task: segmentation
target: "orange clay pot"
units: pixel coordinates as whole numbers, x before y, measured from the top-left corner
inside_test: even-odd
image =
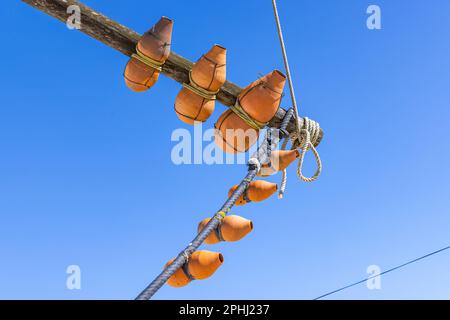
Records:
[[[263,180],[255,180],[257,181],[252,181],[246,191],[246,198],[253,202],[259,202],[264,200],[268,198],[277,191],[278,187],[277,184],[268,182]],[[243,195],[236,200],[236,205],[243,205],[247,203],[247,201]],[[236,189],[239,185],[235,185],[229,190],[228,194],[229,198]]]
[[[222,254],[205,250],[201,250],[193,253],[189,259],[188,264],[188,270],[191,275],[194,279],[199,280],[205,279],[211,276],[223,263],[224,259]],[[186,285],[191,281],[184,271],[183,268],[179,268],[168,280],[167,282],[170,286],[175,287],[182,287]],[[171,259],[166,265],[167,266],[175,259]]]
[[[221,253],[213,252],[205,250],[201,250],[193,253],[189,260],[188,265],[188,269],[194,279],[200,280],[208,278],[215,273],[215,271],[224,263],[224,259]]]
[[[173,21],[166,17],[162,17],[149,31],[144,34],[138,42],[136,49],[149,58],[161,63],[165,62],[169,56],[170,52],[170,46],[172,35]],[[142,92],[147,90],[156,83],[160,73],[159,71],[132,57],[129,61],[125,69],[124,76],[127,86],[132,90],[138,92]]]
[[[225,216],[218,228],[218,230],[224,240],[230,242],[237,241],[245,237],[248,233],[252,231],[253,227],[252,221],[235,215]],[[217,236],[216,232],[212,232],[205,240],[205,244],[213,244],[217,243],[221,241]],[[198,229],[198,233],[202,230],[211,219],[212,218],[206,218],[199,224]]]
[[[154,60],[161,62],[165,62],[170,54],[170,48],[172,36],[173,26],[173,21],[168,18],[163,16],[153,27],[142,36],[137,45],[137,49],[141,52],[146,56]]]
[[[299,150],[275,150],[271,152],[270,163],[262,165],[261,169],[258,173],[258,176],[269,176],[279,171],[286,169],[293,161],[299,157]]]
[[[279,108],[286,79],[286,77],[280,70],[276,70],[262,78],[255,81],[245,88],[243,90],[238,97],[240,103],[242,107],[250,117],[260,122],[269,122],[274,116]]]
[[[196,94],[190,90],[186,88],[182,88],[178,94],[175,101],[175,111],[179,119],[188,124],[193,125],[196,121],[200,122],[204,122],[210,117],[214,110],[215,106],[215,101],[213,100],[206,99]]]
[[[225,82],[226,78],[226,48],[219,45],[214,45],[211,49],[196,62],[192,68],[191,73],[191,80],[196,84],[206,90],[214,92],[220,89]]]
[[[222,114],[214,125],[215,129],[214,138],[215,143],[226,153],[234,153],[245,152],[258,140],[259,131],[250,126],[230,109]]]
[[[168,280],[167,282],[170,286],[175,287],[181,287],[185,286],[191,282],[189,278],[185,273],[182,268],[178,268],[175,272]],[[174,259],[172,259],[165,265],[164,269],[166,267],[174,261]]]
[[[148,66],[142,62],[132,57],[127,64],[124,73],[125,82],[128,88],[136,92],[143,92],[147,90],[155,84],[159,77],[159,71]]]
[[[218,45],[214,45],[209,52],[202,56],[194,65],[191,70],[191,84],[195,85],[211,92],[217,92],[225,82],[226,78],[226,49]],[[195,120],[203,122],[207,120],[213,112],[215,107],[215,100],[203,98],[187,88],[182,88],[175,100],[175,110],[178,117],[184,122],[188,124],[194,124]]]

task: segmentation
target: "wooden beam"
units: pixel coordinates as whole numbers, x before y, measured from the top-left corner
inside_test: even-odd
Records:
[[[81,27],[80,31],[119,51],[128,56],[134,53],[136,45],[141,36],[136,32],[107,17],[76,0],[21,0],[24,2],[53,17],[65,23],[70,15],[66,9],[73,4],[79,6],[81,14]],[[193,64],[192,62],[179,55],[172,51],[170,55],[163,67],[162,73],[180,83],[189,82],[188,73]],[[222,87],[217,96],[218,101],[227,106],[234,105],[236,99],[242,88],[228,81]],[[280,125],[286,111],[282,108],[280,108],[272,120],[269,125],[278,128]],[[288,127],[289,132],[293,131],[295,122],[292,120]],[[321,133],[317,146],[323,138],[323,130]]]

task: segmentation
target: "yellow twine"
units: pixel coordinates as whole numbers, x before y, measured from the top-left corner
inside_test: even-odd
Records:
[[[236,101],[235,105],[230,106],[230,109],[243,120],[251,127],[256,130],[259,130],[263,128],[268,125],[268,122],[264,123],[256,120],[251,117],[243,108],[240,103],[239,98],[237,98]]]
[[[183,86],[196,94],[206,99],[211,100],[216,100],[217,96],[216,96],[219,91],[220,90],[214,91],[210,91],[203,88],[198,85],[193,81],[191,71],[189,73],[189,83],[183,83]]]
[[[162,71],[162,65],[165,63],[153,59],[145,55],[137,48],[136,49],[137,54],[132,53],[132,57],[140,61],[150,67],[155,69],[159,71]]]
[[[226,215],[227,214],[223,211],[219,211],[218,214],[219,214],[224,218]]]

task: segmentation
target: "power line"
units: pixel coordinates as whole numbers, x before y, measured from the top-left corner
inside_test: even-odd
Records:
[[[374,278],[391,272],[404,267],[410,264],[414,263],[442,252],[446,250],[450,249],[450,246],[448,246],[438,250],[425,255],[415,259],[409,261],[398,266],[392,268],[380,273],[381,274],[374,275],[356,282],[345,286],[322,295],[315,298],[312,300],[317,300],[344,290],[362,283]]]

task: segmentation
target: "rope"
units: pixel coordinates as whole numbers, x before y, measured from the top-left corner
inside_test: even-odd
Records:
[[[257,150],[255,154],[248,160],[248,172],[236,189],[226,201],[218,212],[216,212],[212,218],[202,230],[182,252],[136,297],[136,300],[147,300],[151,298],[167,281],[177,270],[185,265],[192,253],[196,251],[208,236],[218,228],[222,220],[231,209],[239,198],[247,189],[251,181],[254,179],[261,168],[261,162],[265,162],[267,157],[266,153],[267,143],[267,139]],[[292,112],[288,110],[285,115],[280,128],[280,132],[285,132],[291,116],[292,116]],[[278,142],[278,137],[274,137],[271,139],[272,145],[276,145]]]
[[[285,169],[283,169],[282,174],[282,178],[279,190],[278,197],[279,199],[283,199],[287,183],[287,170]],[[281,150],[285,150],[288,142],[289,142],[289,138],[285,138],[281,147]]]
[[[134,54],[133,52],[132,57],[140,61],[150,67],[155,69],[159,71],[162,71],[162,65],[165,63],[153,59],[149,57],[144,54],[136,47],[136,54]]]
[[[312,300],[318,300],[325,297],[344,290],[357,285],[365,282],[369,280],[402,268],[406,266],[437,254],[449,249],[450,249],[450,246],[448,246],[443,248],[425,255],[407,262],[380,273],[381,274],[374,275],[340,288],[336,290],[334,290],[322,295],[315,298]]]
[[[217,96],[216,97],[217,93],[221,90],[214,91],[210,91],[203,88],[198,85],[193,81],[191,71],[189,73],[189,83],[182,83],[183,87],[184,87],[198,95],[203,98],[210,100],[216,100]]]
[[[195,279],[190,272],[188,266],[189,258],[190,258],[188,254],[184,251],[182,253],[183,257],[184,255],[185,261],[185,262],[182,267],[182,270],[189,280],[195,280]]]
[[[261,168],[261,164],[259,160],[257,159],[259,158],[253,157],[249,159],[248,164],[255,167],[257,172],[259,172]]]
[[[296,133],[292,133],[290,137],[295,147],[301,146],[301,152],[297,168],[297,175],[303,182],[313,182],[318,178],[322,170],[322,165],[320,157],[314,145],[319,140],[320,127],[318,123],[306,118],[304,120],[303,128],[300,127],[299,122],[299,115],[292,79],[289,64],[279,17],[276,0],[272,0],[273,9],[277,27],[285,67],[288,81],[293,108],[295,117]],[[302,168],[305,155],[308,150],[312,151],[316,160],[317,168],[315,174],[311,177],[305,177],[302,172]],[[280,188],[279,198],[283,197],[284,190],[286,186],[287,173],[283,170],[282,187],[284,182],[284,189]]]
[[[290,138],[293,143],[293,149],[299,149],[300,155],[298,164],[297,169],[297,175],[302,181],[309,182],[315,181],[320,175],[322,170],[322,164],[320,156],[315,147],[317,142],[320,137],[320,125],[316,122],[306,117],[305,117],[302,131],[302,136],[299,140],[295,133],[291,133],[288,138],[285,139],[281,147],[281,150],[285,150]],[[306,153],[310,148],[315,156],[317,168],[315,174],[311,177],[305,177],[302,172],[302,167],[304,162],[304,158]],[[282,177],[279,190],[278,196],[279,200],[283,198],[287,183],[287,171],[285,168],[282,172]],[[303,147],[298,148],[299,144]]]
[[[280,149],[285,150],[289,141],[289,133],[286,129],[294,113],[294,112],[293,108],[291,108],[286,111],[280,127],[278,133],[279,138],[284,140]],[[282,172],[282,179],[279,190],[278,194],[278,198],[281,199],[283,198],[286,187],[287,181],[287,171],[285,168]]]
[[[322,169],[322,164],[320,156],[318,152],[314,146],[319,138],[320,129],[320,125],[316,122],[306,117],[305,116],[303,128],[300,130],[301,135],[299,138],[295,133],[291,134],[291,138],[293,142],[293,149],[297,148],[300,152],[300,155],[297,167],[297,175],[302,181],[307,182],[312,182],[316,180],[320,176]],[[303,175],[302,169],[304,161],[305,156],[308,150],[312,151],[315,158],[317,167],[316,171],[312,177],[307,177]]]
[[[292,102],[295,116],[296,120],[296,128],[299,137],[300,135],[300,128],[298,123],[299,115],[298,109],[296,101],[294,89],[291,74],[286,50],[283,36],[277,7],[276,0],[272,0],[272,3],[279,37],[284,62],[287,76],[290,92]]]
[[[240,103],[239,98],[237,98],[235,104],[230,106],[230,109],[244,121],[251,127],[256,130],[259,130],[263,128],[269,124],[267,123],[260,122],[252,118],[243,108]]]

